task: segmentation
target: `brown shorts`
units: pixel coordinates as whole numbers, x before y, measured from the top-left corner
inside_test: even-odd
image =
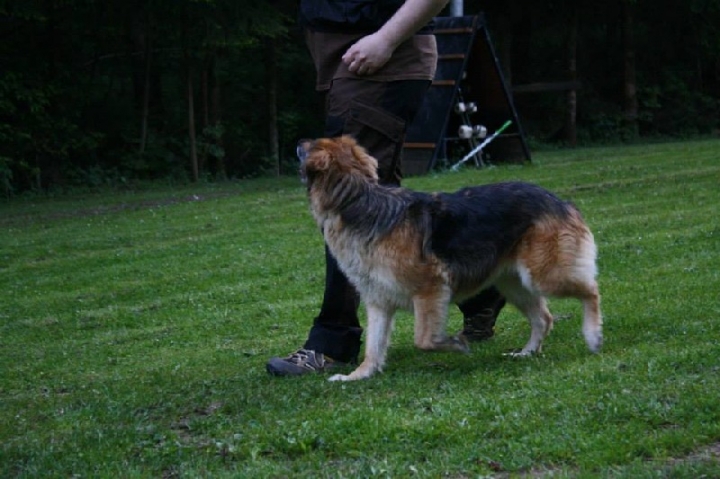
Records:
[[[363,35],[342,34],[306,31],[306,41],[317,71],[317,89],[326,93],[326,115],[325,136],[351,135],[377,159],[379,164],[379,178],[381,183],[399,185],[402,178],[401,167],[401,154],[406,128],[413,120],[422,103],[426,91],[435,73],[437,61],[437,47],[434,35],[417,34],[401,44],[394,52],[387,64],[374,74],[360,76],[348,71],[341,59],[346,50]]]
[[[363,35],[305,31],[305,39],[316,69],[316,88],[321,91],[329,89],[332,81],[339,78],[346,78],[369,79],[375,81],[418,80],[433,80],[437,66],[437,43],[434,35],[428,34],[421,34],[415,35],[398,46],[387,63],[371,76],[360,76],[349,71],[346,65],[342,61],[342,55]]]
[[[338,78],[333,81],[326,97],[326,113],[325,136],[332,137],[343,135],[351,135],[377,159],[379,164],[378,176],[381,184],[399,185],[402,179],[401,156],[405,133],[408,124],[412,121],[420,107],[430,82],[425,80],[401,80],[389,82],[382,82],[345,78]]]

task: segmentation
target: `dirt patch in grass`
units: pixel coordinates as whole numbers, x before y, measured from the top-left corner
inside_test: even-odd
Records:
[[[685,464],[699,463],[707,461],[716,461],[720,460],[720,440],[686,456],[673,458],[653,460],[648,462],[657,464],[657,469],[662,470]],[[536,478],[557,477],[561,470],[553,468],[535,468],[529,471],[517,472],[506,472],[502,471],[502,465],[498,463],[492,462],[487,465],[495,472],[491,477],[495,479],[524,478]],[[573,477],[580,474],[581,471],[566,470],[567,477]]]
[[[680,463],[685,462],[694,462],[707,460],[712,459],[720,459],[720,441],[717,442],[706,447],[685,457],[681,458],[673,458],[668,461],[672,464]]]

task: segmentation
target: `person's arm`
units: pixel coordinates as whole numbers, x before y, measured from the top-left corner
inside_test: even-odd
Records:
[[[394,50],[404,41],[411,37],[425,25],[444,8],[449,0],[407,0],[389,20],[376,32],[360,39],[346,51],[342,59],[350,71],[360,75],[372,74],[382,67],[390,58]]]

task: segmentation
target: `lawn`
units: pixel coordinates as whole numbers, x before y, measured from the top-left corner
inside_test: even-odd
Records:
[[[15,198],[0,205],[0,477],[499,477],[720,477],[720,140],[538,152],[532,165],[441,173],[406,180],[405,185],[420,191],[453,190],[465,185],[520,179],[541,184],[578,205],[594,232],[598,246],[605,343],[602,353],[590,354],[582,340],[580,303],[554,299],[549,306],[559,319],[539,356],[512,359],[502,353],[523,345],[530,332],[525,320],[509,306],[501,313],[495,339],[472,346],[471,355],[421,352],[412,346],[412,318],[406,312],[399,315],[385,372],[363,382],[338,384],[321,375],[277,379],[264,372],[268,357],[287,354],[301,345],[321,300],[324,270],[322,240],[310,216],[303,187],[295,178],[249,180],[219,185],[150,188],[46,198]],[[453,309],[450,329],[460,329],[461,316]]]

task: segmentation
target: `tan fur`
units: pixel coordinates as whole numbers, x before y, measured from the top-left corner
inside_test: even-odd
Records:
[[[597,272],[595,263],[596,251],[593,235],[580,217],[575,213],[569,221],[559,222],[554,219],[539,222],[526,233],[509,261],[515,264],[513,273],[502,275],[497,280],[497,286],[511,303],[518,307],[529,319],[532,329],[531,338],[518,355],[526,355],[541,351],[542,342],[553,327],[553,318],[547,307],[546,296],[578,298],[583,304],[584,309],[583,332],[590,351],[598,351],[602,342],[602,321],[599,306],[600,297],[595,279]]]
[[[450,337],[446,333],[447,312],[450,302],[463,299],[493,284],[529,319],[532,335],[518,355],[528,355],[541,350],[543,340],[552,328],[554,321],[547,307],[546,296],[577,297],[584,305],[583,333],[590,349],[597,352],[602,342],[602,326],[595,266],[596,248],[592,234],[578,213],[562,221],[552,217],[538,219],[509,253],[498,261],[488,280],[463,291],[453,291],[453,285],[458,283],[447,266],[437,257],[425,254],[419,232],[411,223],[400,223],[384,236],[376,238],[354,232],[345,224],[336,209],[339,195],[368,183],[377,184],[377,162],[349,137],[317,140],[309,149],[304,168],[309,180],[309,195],[312,212],[340,266],[359,292],[366,306],[368,317],[365,357],[360,366],[349,375],[334,375],[331,380],[353,380],[365,378],[382,369],[385,363],[394,314],[400,308],[413,310],[415,316],[414,343],[422,350],[469,351],[463,336]]]

